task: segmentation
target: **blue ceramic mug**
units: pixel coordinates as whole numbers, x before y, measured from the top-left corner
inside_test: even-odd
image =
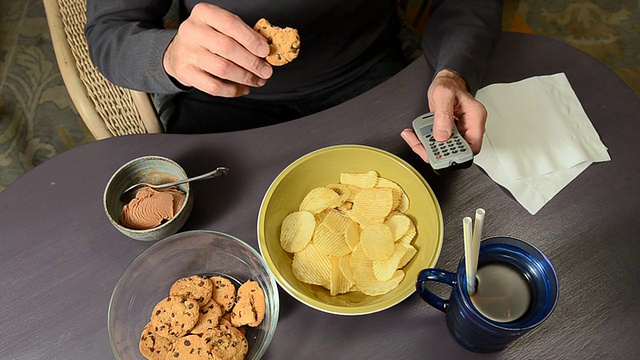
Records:
[[[416,285],[417,291],[426,302],[445,313],[447,326],[453,338],[463,347],[474,352],[495,352],[503,349],[510,343],[539,325],[549,317],[557,304],[559,292],[557,275],[549,259],[540,251],[526,242],[510,237],[493,237],[481,241],[478,261],[477,282],[477,295],[482,286],[481,271],[495,265],[505,266],[519,273],[526,285],[528,302],[521,316],[511,320],[503,319],[496,322],[496,318],[475,306],[482,304],[468,294],[464,256],[461,260],[456,273],[435,269],[424,269],[419,273]],[[451,286],[452,290],[448,300],[444,300],[427,289],[426,284],[431,281],[440,282]]]

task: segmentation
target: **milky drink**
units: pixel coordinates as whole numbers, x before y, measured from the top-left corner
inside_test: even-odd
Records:
[[[504,323],[511,322],[520,318],[529,310],[532,300],[532,291],[531,286],[525,277],[523,273],[513,266],[504,262],[490,262],[482,265],[478,268],[476,275],[477,282],[476,287],[476,292],[470,297],[471,301],[479,313],[491,320]]]

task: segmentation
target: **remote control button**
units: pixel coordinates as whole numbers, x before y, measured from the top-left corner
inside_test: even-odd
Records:
[[[442,156],[441,155],[437,155],[436,158],[436,160],[438,160],[442,158]]]

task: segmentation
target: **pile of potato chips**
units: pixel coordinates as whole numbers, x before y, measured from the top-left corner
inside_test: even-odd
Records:
[[[292,269],[295,276],[299,281],[325,287],[333,296],[357,290],[369,296],[382,295],[396,288],[405,276],[403,268],[418,251],[410,244],[416,235],[415,223],[404,213],[409,209],[409,198],[397,183],[379,176],[375,170],[364,173],[340,173],[340,182],[312,189],[303,199],[298,210],[286,216],[281,225],[280,244],[284,250],[293,254]]]

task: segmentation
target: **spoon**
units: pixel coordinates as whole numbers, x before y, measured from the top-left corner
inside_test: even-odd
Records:
[[[153,189],[161,189],[170,187],[193,181],[213,178],[225,175],[228,173],[229,169],[226,167],[219,167],[212,171],[195,177],[184,179],[162,184],[156,184],[144,183],[144,182],[133,185],[124,191],[122,195],[120,196],[120,200],[127,203],[134,198],[138,190],[144,187],[149,187]]]

